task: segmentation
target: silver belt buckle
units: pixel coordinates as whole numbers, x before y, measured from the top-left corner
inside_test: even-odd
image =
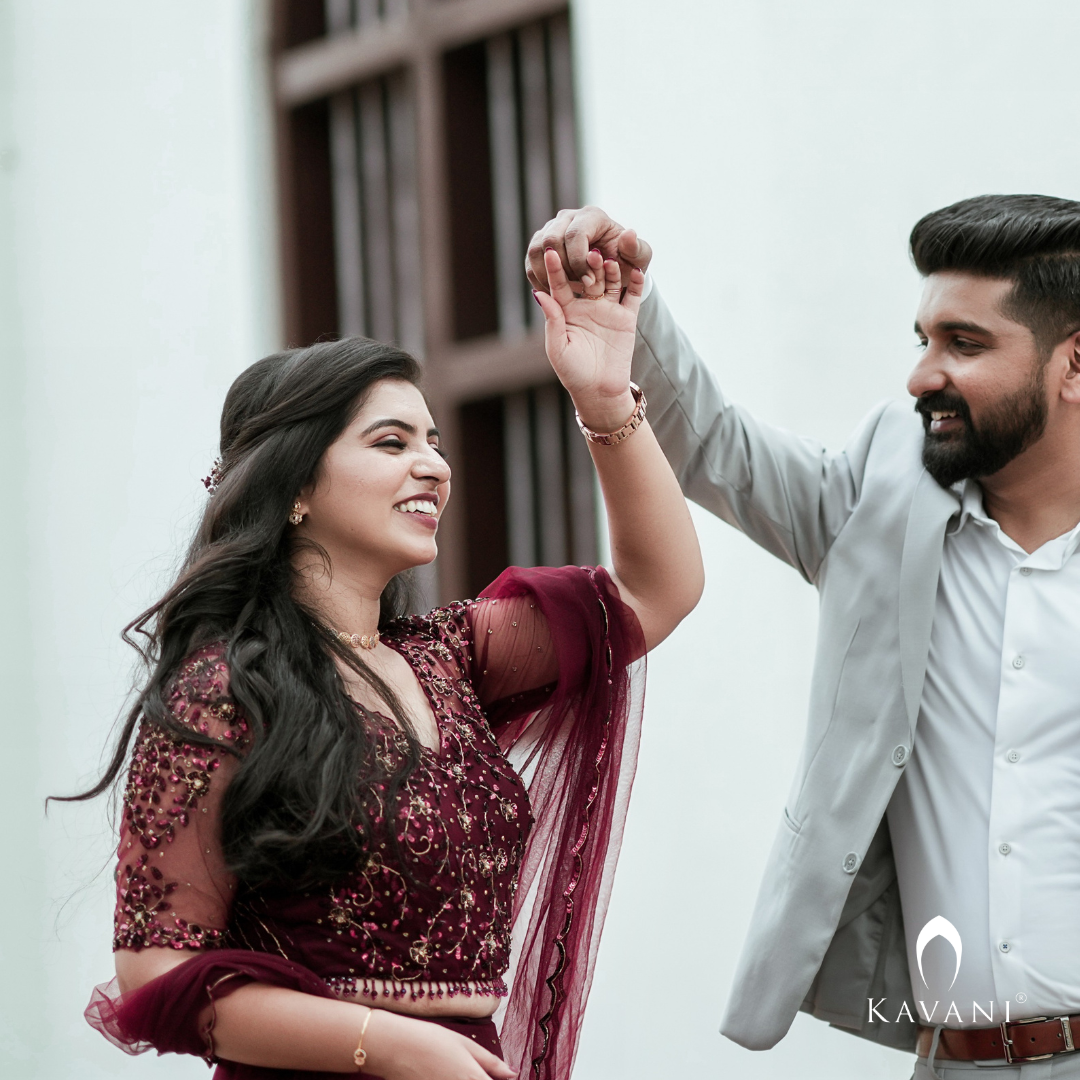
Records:
[[[1027,1062],[1048,1059],[1058,1054],[1076,1050],[1068,1016],[1061,1016],[1054,1018],[1042,1016],[1015,1021],[1001,1022],[999,1026],[1002,1038],[1006,1061],[1010,1064]],[[1061,1025],[1064,1044],[1063,1050],[1032,1056],[1014,1055],[1012,1051],[1012,1041],[1008,1036],[1007,1028],[1050,1021],[1055,1018]]]

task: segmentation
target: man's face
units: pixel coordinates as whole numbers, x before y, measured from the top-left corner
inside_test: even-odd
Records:
[[[1012,288],[1012,282],[959,272],[944,272],[928,275],[914,326],[924,352],[908,381],[908,391],[917,398],[916,410],[922,416],[926,433],[923,449],[923,465],[944,488],[964,478],[993,476],[1042,436],[1048,412],[1044,368],[1031,329],[1004,316],[1000,305]]]

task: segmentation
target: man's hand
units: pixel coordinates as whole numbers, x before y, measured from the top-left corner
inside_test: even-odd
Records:
[[[597,249],[605,260],[617,260],[621,270],[623,288],[630,284],[630,273],[635,267],[645,272],[652,258],[652,248],[631,229],[625,229],[598,207],[588,206],[578,209],[561,210],[556,217],[535,233],[529,245],[525,269],[533,289],[550,293],[550,289],[544,261],[544,250],[550,248],[557,253],[569,281],[577,283],[591,273],[587,258],[590,249]]]

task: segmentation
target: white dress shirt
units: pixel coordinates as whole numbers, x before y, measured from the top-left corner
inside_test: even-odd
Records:
[[[929,1021],[953,1027],[989,1025],[985,1014],[993,1004],[993,1023],[1004,1019],[1006,1000],[1011,1018],[1080,1013],[1080,557],[1080,525],[1028,555],[985,514],[979,484],[965,484],[959,522],[946,534],[925,682],[912,755],[888,809],[915,999],[928,1011],[940,1002]],[[921,976],[915,952],[919,931],[936,915],[951,921],[962,941],[962,961],[954,985],[955,953],[943,938],[926,945]]]

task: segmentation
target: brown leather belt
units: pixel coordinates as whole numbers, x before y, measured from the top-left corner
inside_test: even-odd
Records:
[[[942,1029],[934,1060],[957,1060],[968,1061],[1005,1059],[1009,1063],[1032,1061],[1074,1051],[1080,1046],[1080,1015],[1048,1018],[1040,1017],[1003,1023],[993,1027],[962,1029]],[[917,1041],[917,1054],[924,1058],[929,1056],[934,1029],[920,1024]]]

